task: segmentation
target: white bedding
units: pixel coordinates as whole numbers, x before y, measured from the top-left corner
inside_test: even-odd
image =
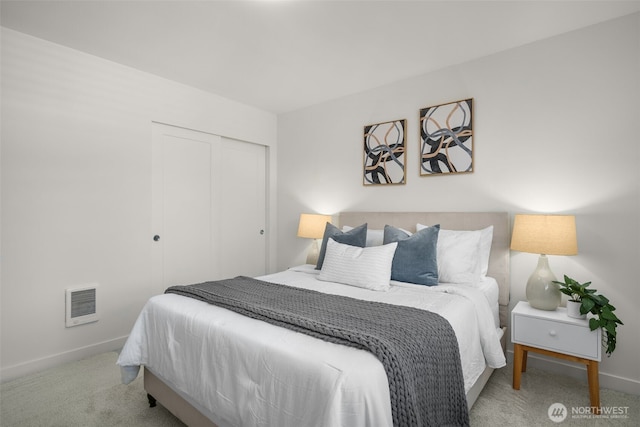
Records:
[[[484,294],[488,302],[493,316],[495,328],[500,328],[499,312],[499,287],[497,282],[494,278],[490,277],[483,277],[479,283],[475,284],[475,287]],[[451,285],[454,286],[466,286],[464,285]]]
[[[392,425],[388,383],[382,364],[369,352],[326,342],[260,321],[193,299],[171,294],[165,294],[151,298],[139,316],[117,362],[122,368],[122,379],[126,384],[136,378],[141,364],[167,382],[221,427],[230,426],[374,426]],[[380,292],[319,280],[313,266],[302,266],[260,278],[267,281],[352,297],[426,309],[437,313],[448,319],[457,334],[467,392],[487,366],[498,368],[506,364],[493,311],[490,280],[478,287],[443,284],[433,287],[394,282],[388,292]]]

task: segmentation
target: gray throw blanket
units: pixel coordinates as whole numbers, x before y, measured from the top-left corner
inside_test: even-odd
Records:
[[[166,292],[190,297],[223,307],[249,317],[310,335],[327,341],[370,351],[382,362],[388,378],[394,426],[469,426],[469,418],[458,346],[454,332],[447,320],[434,313],[419,309],[368,301],[276,284],[241,276],[231,279],[186,286],[169,287]]]

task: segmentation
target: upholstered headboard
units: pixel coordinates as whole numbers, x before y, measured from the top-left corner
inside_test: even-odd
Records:
[[[509,254],[510,237],[509,216],[507,212],[455,212],[451,213],[439,212],[343,212],[338,215],[337,224],[341,227],[345,225],[352,226],[368,223],[368,228],[377,229],[382,229],[386,224],[391,225],[415,232],[417,224],[431,225],[440,224],[441,228],[453,230],[478,230],[493,225],[493,238],[489,262],[488,275],[496,279],[499,285],[500,325],[506,325],[506,319],[508,308],[510,287]]]

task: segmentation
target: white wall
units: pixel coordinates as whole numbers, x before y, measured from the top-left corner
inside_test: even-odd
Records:
[[[271,175],[270,198],[271,231],[275,229],[275,153],[277,121],[275,115],[10,30],[2,29],[2,229],[1,356],[3,380],[37,369],[122,345],[145,301],[157,291],[151,287],[151,122],[155,121],[186,127],[268,146]],[[65,329],[64,288],[98,282],[101,319],[96,323]]]
[[[343,210],[414,211],[494,211],[546,213],[569,213],[577,215],[579,255],[572,257],[549,257],[552,268],[560,278],[564,273],[581,281],[593,280],[593,286],[610,298],[625,325],[619,328],[617,349],[611,358],[604,358],[601,365],[601,386],[640,393],[640,369],[636,359],[639,352],[640,304],[640,159],[637,126],[640,121],[639,106],[640,46],[640,14],[619,19],[344,98],[280,116],[278,126],[279,140],[278,197],[279,223],[278,248],[280,268],[303,263],[309,242],[296,237],[298,215],[302,212],[333,214]],[[475,171],[471,174],[437,177],[418,177],[419,136],[418,125],[419,108],[474,97],[474,131]],[[364,125],[404,118],[408,119],[407,164],[407,185],[401,186],[362,187],[362,134]],[[511,306],[524,298],[524,284],[536,265],[537,255],[512,252]]]

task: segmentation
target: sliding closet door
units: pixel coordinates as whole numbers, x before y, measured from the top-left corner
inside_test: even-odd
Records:
[[[227,162],[224,158],[239,150],[234,145],[243,147],[250,144],[225,140],[218,136],[186,129],[153,123],[152,186],[152,232],[149,237],[152,245],[153,267],[153,281],[159,292],[174,284],[188,284],[224,278],[234,275],[264,274],[266,248],[264,235],[259,234],[264,229],[265,213],[264,147],[254,146],[263,153],[261,166],[255,166],[260,160],[252,156],[234,156],[233,161]],[[248,225],[257,230],[253,234],[244,230]],[[258,250],[240,251],[248,247],[257,247]],[[254,171],[248,176],[241,175],[243,171]],[[250,213],[243,212],[247,206],[253,207]],[[262,188],[262,194],[256,194],[257,188]],[[262,200],[261,205],[255,202],[256,198]]]
[[[224,246],[218,256],[218,270],[223,277],[234,277],[238,275],[244,275],[252,277],[265,274],[266,270],[266,184],[266,147],[259,145],[223,138],[216,159],[216,170],[224,184],[214,187],[215,198],[220,202],[216,208],[217,219],[217,235]]]

